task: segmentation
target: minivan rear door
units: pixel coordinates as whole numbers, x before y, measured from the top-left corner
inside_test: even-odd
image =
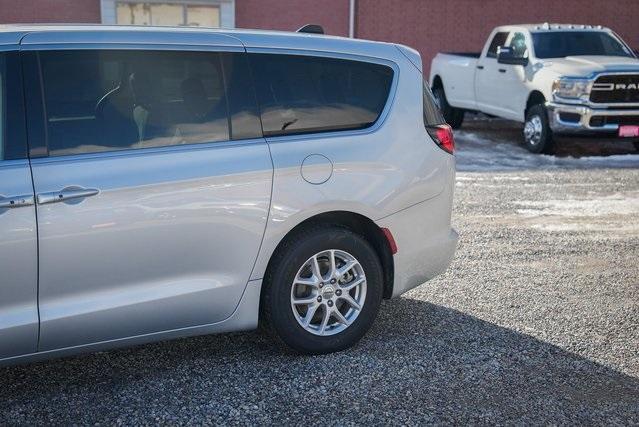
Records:
[[[42,157],[31,159],[39,216],[41,351],[206,325],[222,321],[232,315],[245,289],[263,237],[271,195],[272,163],[267,145],[262,136],[244,51],[229,38],[202,46],[134,47],[81,45],[29,46],[26,39],[25,66],[31,73],[29,99],[43,99],[41,111],[31,111],[35,128],[32,146]]]
[[[36,352],[38,336],[37,282],[37,240],[36,217],[30,168],[27,156],[20,60],[17,46],[0,46],[0,359]]]

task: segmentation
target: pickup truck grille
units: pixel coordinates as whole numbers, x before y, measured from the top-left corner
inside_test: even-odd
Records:
[[[639,103],[639,74],[618,74],[616,75],[604,75],[600,77],[595,81],[590,97],[590,101],[594,103]]]

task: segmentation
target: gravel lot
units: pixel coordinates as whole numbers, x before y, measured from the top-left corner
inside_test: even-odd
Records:
[[[580,159],[530,155],[515,144],[518,128],[500,121],[470,121],[458,135],[459,165],[454,222],[461,235],[457,256],[446,274],[396,300],[386,301],[374,328],[355,349],[324,357],[303,357],[282,353],[257,333],[230,334],[187,339],[24,366],[0,369],[0,424],[272,424],[420,424],[424,423],[575,424],[639,424],[639,158],[628,143],[567,142],[570,152],[588,156]],[[600,154],[617,154],[612,157],[591,157]]]

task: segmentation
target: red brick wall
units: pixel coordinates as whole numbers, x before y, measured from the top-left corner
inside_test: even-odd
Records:
[[[101,23],[100,0],[0,0],[0,23]]]
[[[429,69],[430,62],[438,51],[480,51],[492,28],[499,25],[523,23],[550,22],[601,25],[608,26],[618,33],[635,49],[639,48],[639,0],[388,0],[381,2],[374,0],[358,0],[356,37],[402,43],[418,49],[422,55],[426,74]]]
[[[312,23],[322,25],[327,33],[333,35],[348,36],[349,0],[236,0],[236,27],[241,28],[266,29],[272,29],[294,31],[306,24]]]

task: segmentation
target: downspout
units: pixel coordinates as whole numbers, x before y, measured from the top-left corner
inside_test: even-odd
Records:
[[[349,0],[349,38],[354,38],[355,36],[355,16],[356,0]]]

